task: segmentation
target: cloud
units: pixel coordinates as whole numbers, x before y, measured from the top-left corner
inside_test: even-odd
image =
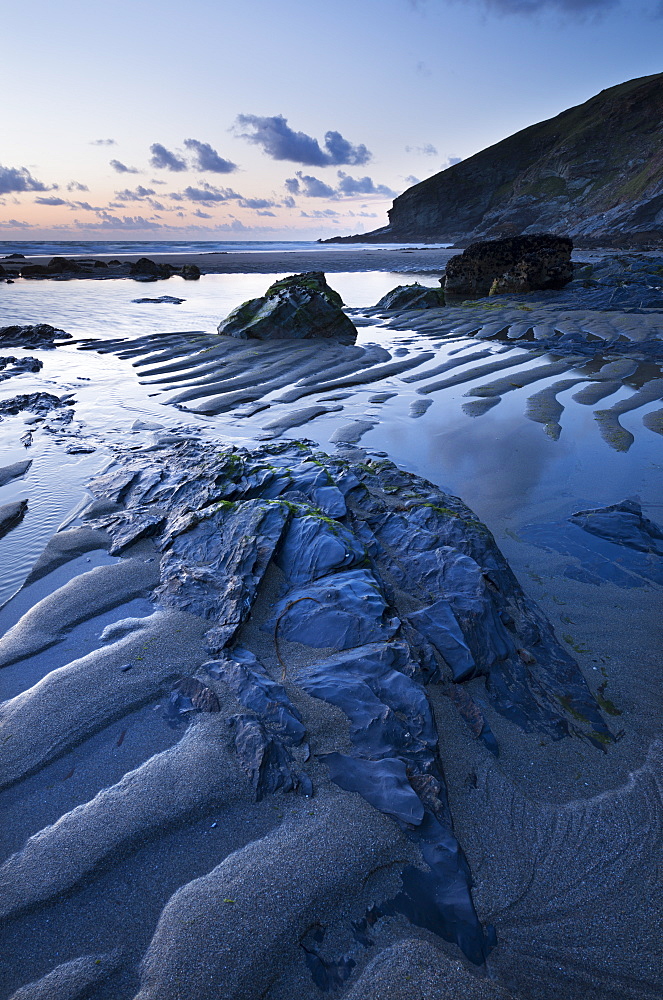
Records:
[[[181,192],[173,192],[169,195],[173,200],[180,201],[190,200],[189,201],[211,204],[217,202],[223,202],[235,199],[241,199],[241,195],[229,188],[225,188],[221,189],[205,183],[199,188],[190,186],[186,188]]]
[[[116,140],[110,138],[105,139],[97,139],[90,142],[91,145],[100,146],[106,146],[117,145]]]
[[[421,182],[421,179],[413,175],[407,175],[404,179],[407,186],[413,186]]]
[[[50,206],[59,206],[71,204],[64,199],[57,197],[35,197],[35,203],[38,204]]]
[[[152,154],[150,161],[151,166],[158,169],[168,169],[175,172],[183,171],[188,169],[186,162],[182,159],[159,143],[155,143],[150,146],[150,151]]]
[[[193,139],[186,139],[183,144],[194,153],[195,159],[194,167],[201,171],[206,171],[218,173],[230,173],[238,169],[236,164],[231,161],[222,158],[209,144]]]
[[[259,210],[258,212],[257,210],[257,215],[261,216],[276,217],[274,212],[266,210]]]
[[[312,219],[325,219],[335,221],[338,215],[339,214],[331,210],[315,210],[309,213],[305,211],[300,211],[300,217]]]
[[[147,188],[139,184],[135,190],[124,189],[124,190],[115,192],[115,197],[120,201],[139,201],[155,194],[155,189]]]
[[[540,13],[553,12],[563,13],[582,18],[588,15],[601,15],[618,6],[621,0],[472,0],[489,11],[493,11],[499,14],[531,15]]]
[[[254,209],[266,209],[274,207],[279,207],[278,203],[271,200],[258,198],[245,198],[240,201],[241,206]]]
[[[14,229],[18,228],[23,229],[31,229],[36,227],[32,224],[14,219],[4,221],[0,221],[0,229]]]
[[[32,177],[28,169],[24,167],[18,168],[5,167],[0,164],[0,195],[17,192],[34,191],[46,191],[54,187],[49,188],[41,182]]]
[[[344,172],[339,170],[337,174],[339,178],[339,189],[340,193],[346,196],[373,194],[378,194],[387,197],[396,197],[397,193],[385,185],[380,184],[376,185],[370,177],[366,176],[362,178],[353,178]]]
[[[137,168],[128,166],[116,159],[112,159],[110,162],[111,167],[118,173],[126,173],[137,174],[140,172]]]
[[[283,200],[283,205],[287,208],[294,208],[296,205],[294,198],[288,194]]]
[[[76,181],[72,181],[67,184],[67,191],[73,191],[86,192],[90,190],[87,186]]]
[[[339,196],[336,190],[318,178],[310,175],[306,175],[300,171],[296,171],[296,177],[292,178],[286,179],[285,184],[288,191],[292,194],[302,194],[308,197],[318,197],[335,198]]]
[[[250,129],[254,131],[238,131],[240,136],[261,147],[266,154],[276,160],[286,160],[311,166],[348,165],[360,165],[367,162],[371,158],[371,154],[363,143],[355,147],[336,131],[329,131],[324,134],[324,150],[317,140],[303,132],[296,132],[289,127],[286,118],[282,116],[263,117],[242,114],[237,117],[235,128]]]
[[[414,153],[429,156],[437,156],[438,152],[435,146],[430,143],[428,143],[421,146],[406,146],[405,151],[409,153]]]
[[[462,158],[453,156],[452,157],[448,157],[446,161],[441,165],[440,170],[444,170],[463,161]]]
[[[328,198],[335,200],[339,198],[372,195],[378,195],[391,198],[395,197],[397,193],[385,185],[377,184],[368,176],[361,178],[353,178],[340,169],[337,173],[339,184],[336,189],[315,176],[306,175],[301,171],[297,171],[295,177],[286,179],[285,184],[286,188],[290,194],[298,194],[308,197]]]
[[[164,228],[162,224],[152,221],[141,216],[126,216],[120,217],[114,216],[102,209],[99,219],[95,222],[85,223],[77,222],[78,227],[86,229],[114,229],[126,231],[141,230],[158,230]]]
[[[200,209],[196,209],[196,210],[192,212],[192,215],[197,216],[196,217],[208,219],[212,218],[211,214],[204,212]]]

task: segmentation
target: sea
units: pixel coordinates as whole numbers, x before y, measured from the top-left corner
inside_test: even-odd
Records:
[[[273,253],[329,251],[343,252],[382,248],[388,249],[409,248],[416,249],[420,244],[410,243],[367,244],[357,243],[326,243],[318,241],[157,241],[153,240],[137,241],[67,241],[46,240],[42,241],[0,241],[0,258],[16,252],[28,257],[51,255],[63,257],[109,255],[120,257],[124,255],[141,255],[174,253],[181,254],[224,253],[236,252],[251,253]],[[428,249],[447,249],[451,243],[425,244]]]

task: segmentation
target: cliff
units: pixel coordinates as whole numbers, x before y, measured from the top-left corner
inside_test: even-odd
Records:
[[[389,226],[369,234],[346,238],[355,241],[397,242],[404,241],[455,242],[544,231],[572,236],[576,244],[648,245],[663,241],[663,73],[617,85],[549,120],[533,125],[412,187],[396,198],[389,213]]]

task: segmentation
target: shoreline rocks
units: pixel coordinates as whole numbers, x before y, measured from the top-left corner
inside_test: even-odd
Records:
[[[548,289],[559,290],[573,279],[573,268],[571,257],[573,246],[571,239],[546,233],[474,242],[460,255],[450,258],[442,281],[445,297],[472,298],[501,294],[516,294]]]

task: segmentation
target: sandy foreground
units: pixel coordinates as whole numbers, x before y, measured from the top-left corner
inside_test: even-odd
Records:
[[[1,997],[16,1000],[319,1000],[326,995],[363,1000],[655,1000],[661,990],[656,876],[661,840],[661,742],[657,742],[656,663],[626,656],[598,671],[589,652],[564,645],[513,575],[485,526],[456,498],[359,448],[390,400],[411,399],[409,419],[425,434],[427,409],[440,394],[469,384],[468,419],[523,393],[528,418],[549,438],[570,432],[557,393],[584,393],[575,409],[601,405],[594,434],[606,447],[625,454],[634,435],[661,434],[652,406],[662,394],[658,310],[607,312],[601,287],[594,302],[511,302],[376,317],[375,310],[349,310],[356,323],[386,323],[382,344],[249,343],[196,332],[79,342],[80,349],[130,359],[151,392],[181,409],[179,427],[137,419],[127,435],[82,424],[84,386],[72,420],[64,395],[42,419],[19,428],[63,447],[95,449],[109,459],[89,483],[84,502],[54,532],[19,593],[0,612],[0,772],[5,820],[0,831]],[[441,271],[451,251],[377,250],[284,255],[243,253],[153,257],[221,273],[333,270]],[[587,598],[604,605],[605,628],[613,627],[608,599],[654,606],[655,588],[637,590],[656,560],[623,547],[613,566],[602,548],[590,567],[596,581],[565,580],[566,611],[577,619]],[[316,419],[335,422],[326,455],[282,435],[313,432]],[[255,444],[233,452],[221,430],[247,424]],[[29,481],[35,471],[0,462],[8,484]],[[647,414],[633,435],[619,422],[639,407]],[[53,366],[38,387],[60,392]],[[623,592],[609,575],[631,574]],[[41,517],[56,500],[45,491]]]

